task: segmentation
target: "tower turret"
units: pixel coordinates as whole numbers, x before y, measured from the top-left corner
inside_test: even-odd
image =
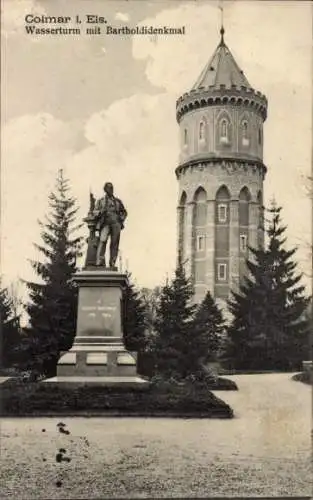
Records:
[[[185,263],[187,274],[192,275],[195,291],[195,300],[200,301],[208,289],[218,299],[226,300],[231,290],[237,287],[240,280],[245,273],[245,261],[248,254],[248,246],[256,247],[263,244],[263,232],[261,227],[263,199],[263,182],[266,170],[263,160],[263,124],[267,116],[267,99],[262,93],[253,89],[231,53],[224,40],[224,30],[222,26],[220,42],[211,58],[204,68],[191,90],[180,97],[176,104],[176,115],[180,130],[180,154],[176,174],[179,184],[178,217],[178,251]]]

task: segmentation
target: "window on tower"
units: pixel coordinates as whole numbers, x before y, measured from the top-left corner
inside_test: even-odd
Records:
[[[205,124],[202,120],[199,125],[199,139],[200,141],[204,141],[205,137]]]
[[[229,141],[229,123],[226,119],[222,119],[220,123],[220,138],[221,142],[228,143]]]
[[[249,144],[249,132],[248,123],[245,119],[242,123],[242,143],[244,146],[248,146]]]
[[[201,235],[197,236],[197,247],[196,245],[197,251],[204,251],[205,249],[205,237],[204,235]]]
[[[218,281],[226,281],[227,279],[227,264],[225,263],[218,263],[217,268],[217,277]]]
[[[218,222],[223,223],[227,222],[227,205],[225,204],[218,204]]]
[[[245,234],[240,234],[240,251],[242,252],[246,252],[247,248],[247,235]]]
[[[259,145],[262,145],[262,131],[261,127],[259,127],[258,132],[258,139]]]
[[[184,146],[187,146],[188,142],[188,132],[186,128],[184,130]]]

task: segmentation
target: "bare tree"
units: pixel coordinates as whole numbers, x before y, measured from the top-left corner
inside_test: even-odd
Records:
[[[161,293],[161,287],[157,286],[154,289],[144,288],[141,289],[141,295],[146,306],[147,316],[147,320],[149,332],[151,335],[153,332],[153,326],[155,321],[157,308],[159,300]]]
[[[22,282],[19,278],[15,281],[10,283],[7,288],[8,294],[10,298],[12,306],[12,313],[17,323],[17,325],[20,329],[21,323],[21,318],[24,311],[23,304],[23,297],[24,287]]]

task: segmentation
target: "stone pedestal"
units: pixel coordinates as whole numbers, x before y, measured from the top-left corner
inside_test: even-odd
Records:
[[[116,271],[96,268],[87,268],[75,274],[75,280],[79,287],[78,304],[77,331],[75,340],[72,348],[61,356],[57,368],[57,377],[50,381],[67,382],[92,382],[96,383],[145,382],[137,376],[135,356],[126,351],[123,342],[123,305],[122,301],[123,289],[126,283],[126,275]]]

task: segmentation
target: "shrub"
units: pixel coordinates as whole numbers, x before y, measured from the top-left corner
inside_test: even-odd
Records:
[[[313,385],[313,371],[308,370],[300,373],[298,373],[292,376],[292,380],[301,382],[309,385]]]

